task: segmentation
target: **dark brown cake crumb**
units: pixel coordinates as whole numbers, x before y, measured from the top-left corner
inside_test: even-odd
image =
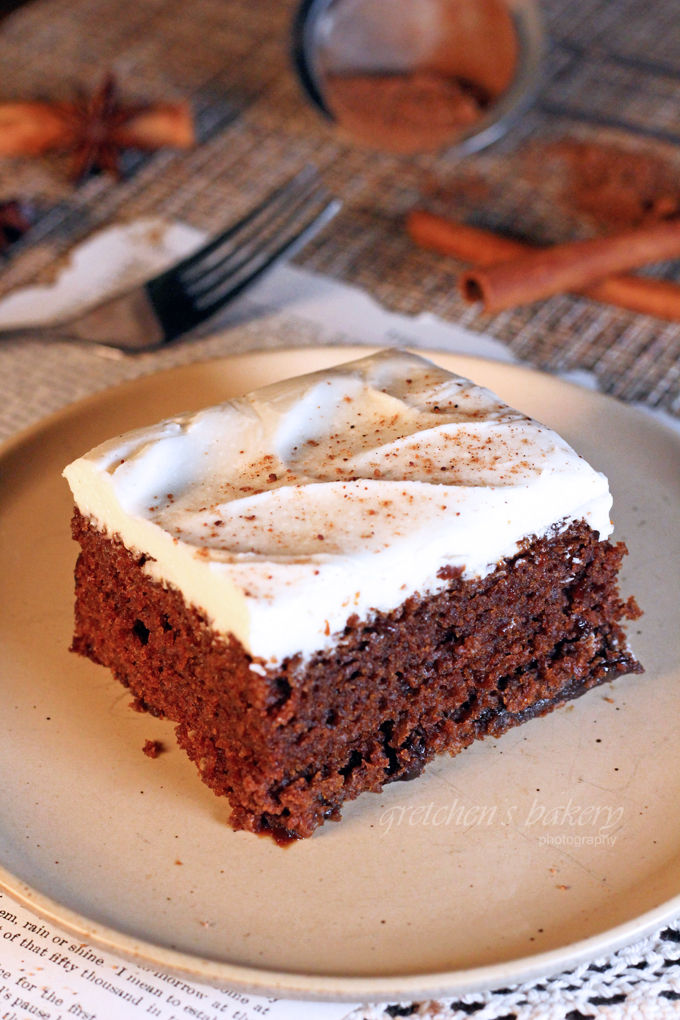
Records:
[[[144,754],[150,758],[155,759],[164,751],[164,746],[160,741],[154,740],[146,740],[142,749]]]
[[[485,578],[450,577],[442,590],[430,596],[408,598],[398,609],[363,620],[352,617],[334,645],[302,662],[299,657],[257,671],[250,669],[252,658],[233,636],[221,637],[179,591],[155,582],[141,568],[144,560],[98,530],[76,511],[72,531],[83,548],[76,567],[76,622],[72,650],[108,667],[151,714],[175,721],[178,742],[196,764],[204,782],[231,802],[230,825],[256,833],[279,832],[282,841],[310,836],[325,820],[338,820],[343,803],[366,791],[380,792],[385,783],[415,777],[438,752],[458,753],[478,738],[497,737],[511,727],[548,712],[607,680],[642,670],[627,645],[620,621],[641,615],[634,600],[621,601],[616,580],[626,546],[602,541],[583,521],[526,544]]]

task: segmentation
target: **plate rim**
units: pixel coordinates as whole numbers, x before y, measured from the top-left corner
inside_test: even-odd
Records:
[[[0,889],[17,902],[52,923],[108,952],[143,965],[151,965],[206,985],[224,985],[253,994],[270,994],[286,998],[355,1003],[413,1001],[419,998],[432,998],[486,991],[509,983],[520,984],[542,977],[546,977],[610,953],[644,937],[680,915],[680,893],[639,916],[599,933],[541,953],[478,967],[398,976],[350,977],[275,970],[224,962],[169,948],[124,933],[94,921],[64,905],[17,878],[0,861]],[[201,360],[150,372],[103,388],[68,404],[24,428],[0,444],[0,462],[43,433],[99,403],[148,385],[150,380],[237,361],[265,360],[273,355],[338,354],[338,364],[383,348],[372,345],[322,345],[245,352]],[[469,363],[492,364],[512,375],[542,378],[559,387],[584,393],[600,407],[614,406],[632,418],[642,417],[648,426],[680,444],[680,436],[659,419],[604,393],[587,389],[567,379],[526,366],[442,350],[407,348],[419,356]]]
[[[354,1003],[411,1002],[421,998],[439,998],[491,990],[509,983],[520,985],[538,978],[546,978],[603,956],[643,938],[680,913],[680,894],[635,919],[593,936],[543,953],[495,964],[467,969],[392,977],[348,977],[273,970],[217,961],[157,945],[94,922],[60,904],[17,879],[0,864],[0,888],[21,905],[36,912],[44,919],[108,952],[144,966],[152,965],[159,969],[206,985],[225,986],[256,995],[272,995],[289,999]]]

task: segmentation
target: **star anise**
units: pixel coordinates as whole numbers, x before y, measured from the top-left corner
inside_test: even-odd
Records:
[[[39,156],[49,152],[68,153],[71,160],[71,173],[75,180],[81,180],[97,169],[120,177],[119,157],[122,150],[130,147],[151,152],[162,147],[189,148],[195,143],[192,115],[188,102],[126,105],[121,101],[114,75],[109,73],[90,96],[82,95],[75,100],[49,103],[32,101],[0,103],[0,156]]]
[[[63,104],[62,109],[73,138],[65,147],[71,154],[71,174],[75,180],[82,180],[94,171],[109,172],[116,178],[120,177],[119,157],[122,149],[126,147],[122,129],[147,107],[143,105],[126,106],[120,101],[117,83],[113,74],[108,73],[98,88],[89,96],[80,96],[73,104]]]

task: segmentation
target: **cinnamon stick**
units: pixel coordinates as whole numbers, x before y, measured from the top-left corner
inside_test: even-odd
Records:
[[[532,250],[531,245],[490,231],[478,228],[421,210],[412,210],[408,215],[406,224],[409,235],[419,246],[444,254],[448,254],[479,266],[489,266],[507,259],[515,258]]]
[[[115,143],[121,147],[137,148],[152,151],[164,147],[187,149],[192,147],[196,142],[192,112],[189,103],[185,101],[177,103],[157,104],[141,111],[125,122],[112,133]]]
[[[0,104],[0,156],[38,156],[52,150],[61,148],[72,135],[64,113],[63,104],[54,104],[39,102],[8,102]]]
[[[604,238],[572,242],[523,254],[488,267],[468,271],[461,276],[460,290],[468,301],[483,300],[485,311],[492,313],[527,304],[567,291],[581,290],[609,276],[665,259],[680,256],[680,219],[651,225]]]
[[[535,249],[529,244],[432,214],[423,210],[413,210],[407,220],[407,230],[414,241],[420,246],[470,262],[480,267],[492,266],[506,260],[514,259]],[[598,301],[636,312],[674,321],[680,321],[680,285],[666,281],[628,275],[615,275],[585,287],[573,289],[577,293]]]

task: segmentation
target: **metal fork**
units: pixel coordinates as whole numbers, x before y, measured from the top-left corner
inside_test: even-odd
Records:
[[[185,334],[213,316],[242,293],[274,265],[296,253],[340,210],[342,203],[330,195],[320,180],[316,167],[309,166],[267,197],[262,204],[189,257],[146,283],[107,301],[77,318],[50,327],[20,331],[51,338],[83,341],[133,352],[154,350]]]

